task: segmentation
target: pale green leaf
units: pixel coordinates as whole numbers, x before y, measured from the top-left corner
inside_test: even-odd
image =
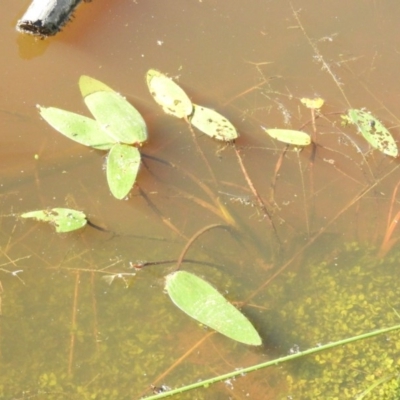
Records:
[[[311,140],[310,135],[304,132],[295,130],[281,129],[268,129],[261,127],[265,132],[273,138],[287,144],[299,146],[306,146],[310,144]]]
[[[385,154],[394,157],[398,157],[398,149],[395,141],[390,133],[381,122],[368,112],[360,109],[350,109],[342,118],[347,122],[356,125],[359,131],[372,147],[379,150]]]
[[[174,304],[191,317],[203,324],[232,339],[245,344],[254,345],[261,345],[262,341],[258,333],[248,319],[236,308],[231,304],[214,288],[208,283],[202,279],[192,274],[185,271],[178,271],[167,275],[165,288],[167,292]]]
[[[65,208],[54,208],[47,210],[40,210],[28,212],[21,215],[22,218],[32,218],[38,220],[38,221],[49,222],[50,224],[55,226],[56,232],[68,232],[76,230],[81,228],[86,225],[87,221],[85,214],[79,211],[71,209]]]
[[[140,164],[140,153],[137,148],[123,144],[115,144],[110,151],[107,160],[107,180],[111,193],[118,199],[122,199],[127,196],[135,183]]]
[[[82,75],[79,80],[79,87],[83,98],[93,93],[101,91],[115,92],[114,90],[102,82],[86,75]]]
[[[223,116],[217,112],[211,109],[198,105],[194,105],[194,111],[193,115],[190,120],[191,124],[201,131],[209,136],[218,140],[225,141],[230,141],[235,139],[239,136],[234,126]]]
[[[191,101],[187,95],[180,86],[179,86],[171,79],[157,70],[151,69],[147,72],[146,79],[150,93],[158,104],[161,105],[165,113],[181,118],[186,118],[192,114],[193,110],[193,106]]]
[[[98,122],[93,119],[61,109],[51,107],[47,108],[38,106],[41,117],[55,129],[67,137],[81,144],[101,150],[106,150],[111,148],[115,142],[106,134],[98,123]]]
[[[145,121],[141,115],[124,97],[113,91],[97,91],[86,96],[84,100],[87,106],[95,118],[104,130],[114,141],[129,144],[140,144],[147,140],[147,129]]]

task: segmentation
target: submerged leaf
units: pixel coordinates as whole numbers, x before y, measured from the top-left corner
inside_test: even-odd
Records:
[[[151,69],[147,72],[146,79],[150,93],[158,104],[161,105],[165,113],[181,118],[185,118],[191,115],[193,111],[193,106],[191,101],[187,95],[180,86],[179,86],[171,79],[157,70]]]
[[[116,199],[123,199],[130,191],[135,183],[140,164],[140,153],[137,148],[123,144],[115,144],[109,153],[107,160],[107,179],[110,190]]]
[[[41,210],[28,212],[21,215],[22,218],[31,218],[35,219],[39,221],[48,222],[56,227],[56,232],[68,232],[76,230],[81,228],[86,225],[87,221],[86,217],[84,213],[76,210],[65,208],[55,208],[48,210]]]
[[[55,129],[67,137],[81,144],[101,150],[106,150],[111,148],[115,142],[106,134],[98,123],[98,122],[93,119],[74,113],[64,110],[52,107],[47,108],[38,106],[41,117]]]
[[[324,100],[321,98],[316,98],[312,99],[306,98],[301,98],[300,100],[302,104],[304,104],[307,108],[314,109],[318,109],[322,107],[324,103]]]
[[[258,333],[248,319],[236,308],[231,304],[214,288],[210,284],[193,274],[183,271],[178,271],[167,275],[165,288],[167,292],[174,304],[191,317],[203,324],[232,339],[245,344],[254,345],[261,345],[262,341]]]
[[[191,124],[201,131],[209,136],[219,140],[226,141],[230,141],[235,139],[239,136],[234,126],[223,116],[217,112],[211,109],[198,105],[194,105],[194,111],[193,115],[190,120]]]
[[[306,146],[310,144],[311,140],[310,135],[304,132],[300,131],[284,129],[267,129],[261,126],[264,131],[273,138],[285,143],[298,146]]]
[[[102,82],[98,80],[86,75],[82,75],[79,80],[79,87],[83,98],[93,93],[101,91],[115,92],[114,90]]]
[[[147,129],[145,121],[141,115],[124,97],[113,91],[97,91],[86,96],[84,100],[88,108],[104,130],[115,142],[130,144],[140,144],[147,140]]]
[[[384,126],[381,122],[368,112],[360,109],[350,109],[342,118],[347,122],[356,125],[359,131],[372,147],[381,151],[385,154],[390,156],[397,157],[398,155],[398,148],[391,134]]]

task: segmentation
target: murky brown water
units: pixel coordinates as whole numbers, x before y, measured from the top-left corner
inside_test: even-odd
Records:
[[[233,0],[115,1],[98,0],[80,5],[75,18],[58,36],[42,41],[17,34],[13,27],[30,2],[2,1],[2,43],[0,121],[2,136],[0,150],[0,259],[1,303],[0,342],[0,398],[136,399],[152,393],[150,385],[177,387],[284,355],[299,344],[301,349],[395,323],[388,316],[356,330],[331,331],[320,321],[325,309],[312,294],[324,280],[312,275],[322,266],[331,265],[334,284],[346,288],[346,269],[358,265],[361,271],[374,265],[389,222],[399,210],[397,197],[391,198],[399,179],[398,161],[371,150],[353,128],[341,126],[340,113],[351,107],[366,107],[399,138],[400,48],[398,33],[399,3],[367,0],[298,2]],[[144,160],[137,184],[127,201],[117,201],[110,195],[103,168],[104,154],[71,142],[49,127],[38,115],[36,104],[87,113],[76,84],[81,74],[93,76],[125,95],[140,111],[148,124],[150,140],[143,148]],[[251,349],[203,329],[173,306],[163,292],[163,279],[173,266],[171,262],[134,271],[129,265],[142,261],[155,262],[177,260],[188,239],[205,226],[218,223],[225,224],[234,218],[237,231],[211,230],[193,243],[183,267],[207,279],[233,302],[247,302],[243,310],[260,332],[265,346]],[[153,67],[175,78],[195,102],[215,109],[227,116],[242,134],[236,142],[247,174],[270,213],[275,229],[258,205],[240,167],[235,151],[199,134],[195,141],[184,122],[165,115],[149,94],[143,76]],[[290,387],[288,379],[301,381],[306,368],[309,380],[316,380],[325,365],[310,368],[298,364],[265,370],[175,398],[184,399],[311,398],[341,398],[313,387],[314,397]],[[106,233],[88,227],[77,233],[56,235],[51,227],[30,221],[22,221],[14,216],[29,210],[66,206],[84,211],[91,221],[111,231]],[[299,101],[303,97],[322,97],[326,102],[316,122],[316,146],[298,153],[289,149],[278,169],[284,146],[265,136],[260,126],[301,129],[313,134],[312,115]],[[357,285],[379,298],[396,289],[383,280],[396,264],[397,231],[393,233],[385,274],[373,269]],[[351,390],[362,392],[371,373],[357,366],[360,373]],[[370,321],[373,306],[360,307],[358,315]],[[372,314],[393,315],[394,301]],[[320,332],[306,335],[300,321],[320,328]],[[330,326],[340,325],[342,314],[328,313]],[[318,306],[301,319],[299,310],[307,310],[300,301]],[[399,352],[385,343],[385,349],[397,360]],[[366,286],[369,281],[381,282],[380,290]],[[357,258],[351,245],[364,249]],[[102,277],[114,274],[111,286]],[[391,375],[383,369],[377,379]],[[350,386],[336,377],[335,384]]]

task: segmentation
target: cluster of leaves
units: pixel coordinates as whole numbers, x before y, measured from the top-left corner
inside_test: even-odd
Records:
[[[145,121],[137,110],[124,98],[102,82],[87,76],[82,76],[78,82],[84,100],[94,119],[56,108],[39,107],[41,116],[54,128],[72,140],[99,150],[109,150],[107,161],[107,179],[112,194],[118,199],[124,198],[129,192],[135,182],[140,163],[140,153],[137,147],[142,145],[147,140],[147,131]],[[185,313],[201,323],[210,327],[232,339],[245,344],[258,345],[262,343],[260,336],[247,318],[206,281],[193,274],[183,271],[177,271],[167,275],[165,289],[173,302]],[[216,139],[226,141],[234,140],[238,135],[232,124],[224,117],[213,110],[193,104],[184,91],[168,77],[155,70],[150,70],[147,74],[147,83],[151,93],[166,113],[186,120],[203,132]],[[21,217],[30,218],[49,223],[55,226],[57,232],[69,232],[82,227],[87,223],[86,217],[82,212],[64,208],[55,208],[51,210],[41,210],[24,213]]]
[[[305,132],[296,130],[284,129],[268,129],[264,127],[261,127],[268,135],[277,140],[290,145],[300,146],[307,146],[311,143],[311,139],[310,135]],[[306,107],[312,110],[319,110],[324,103],[324,99],[318,98],[314,99],[302,98],[301,101]]]
[[[162,106],[165,113],[172,115],[178,118],[185,119],[202,132],[211,137],[223,141],[231,141],[237,138],[238,134],[234,126],[223,116],[214,110],[193,103],[183,89],[172,80],[157,70],[152,69],[147,72],[146,80],[151,94],[157,103]]]
[[[369,112],[362,109],[349,109],[345,115],[342,115],[343,122],[355,125],[359,131],[372,147],[387,155],[394,157],[398,157],[398,149],[393,137],[381,122]],[[277,140],[290,145],[300,146],[307,146],[311,144],[311,137],[305,132],[296,130],[284,129],[269,129],[261,127],[268,135]],[[324,102],[321,98],[312,99],[302,98],[301,103],[314,112],[319,110],[323,106]]]
[[[97,150],[109,150],[107,161],[107,180],[111,193],[118,199],[125,198],[135,183],[140,164],[140,153],[138,149],[147,139],[147,130],[145,121],[138,111],[123,97],[105,84],[89,76],[82,76],[78,82],[84,101],[94,118],[90,118],[53,107],[39,107],[41,116],[53,127],[68,138]],[[261,339],[251,323],[217,291],[203,279],[184,271],[176,271],[167,276],[165,288],[171,299],[181,310],[198,321],[239,342],[252,345],[261,345]],[[183,89],[171,79],[157,70],[150,69],[145,77],[151,94],[167,114],[183,119],[207,135],[218,140],[231,141],[239,137],[236,129],[225,117],[213,110],[193,103]],[[383,124],[364,110],[350,109],[343,119],[347,122],[355,124],[367,141],[375,148],[390,156],[397,157],[397,147],[392,137]],[[86,216],[78,211],[61,208],[35,211],[22,214],[22,218],[33,218],[53,224],[58,232],[68,232],[83,227],[87,222]],[[298,146],[306,146],[311,144],[311,138],[306,132],[284,129],[269,129],[263,128],[268,135],[287,144]],[[304,99],[300,101],[313,112],[321,108],[324,102],[322,99]]]
[[[53,107],[44,107],[38,106],[41,116],[54,128],[67,137],[81,144],[100,150],[109,150],[106,167],[108,184],[111,192],[117,199],[125,198],[135,183],[140,165],[140,153],[138,149],[147,139],[147,130],[145,121],[139,112],[123,97],[105,84],[93,78],[86,76],[81,76],[79,83],[80,90],[86,104],[94,118],[89,118],[79,114]],[[150,92],[166,113],[188,120],[194,126],[206,134],[218,140],[231,141],[238,137],[238,133],[232,124],[224,117],[215,111],[205,107],[193,104],[184,91],[173,81],[162,73],[152,69],[147,72],[147,82]]]
[[[84,145],[92,147],[98,150],[109,150],[107,161],[107,179],[111,193],[118,199],[123,199],[128,194],[136,180],[140,164],[140,153],[137,147],[142,145],[147,139],[147,130],[145,121],[137,110],[122,96],[103,83],[93,78],[86,76],[82,76],[79,81],[79,86],[86,105],[95,119],[53,107],[46,108],[39,106],[40,114],[51,126],[64,135],[73,140]]]

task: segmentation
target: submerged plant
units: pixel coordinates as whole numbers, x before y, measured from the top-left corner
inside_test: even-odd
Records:
[[[54,209],[32,211],[21,214],[21,218],[31,218],[39,221],[46,222],[50,223],[51,225],[55,226],[56,232],[60,233],[65,232],[70,232],[81,228],[85,226],[88,222],[86,216],[83,212],[71,209],[63,208],[52,208]]]

